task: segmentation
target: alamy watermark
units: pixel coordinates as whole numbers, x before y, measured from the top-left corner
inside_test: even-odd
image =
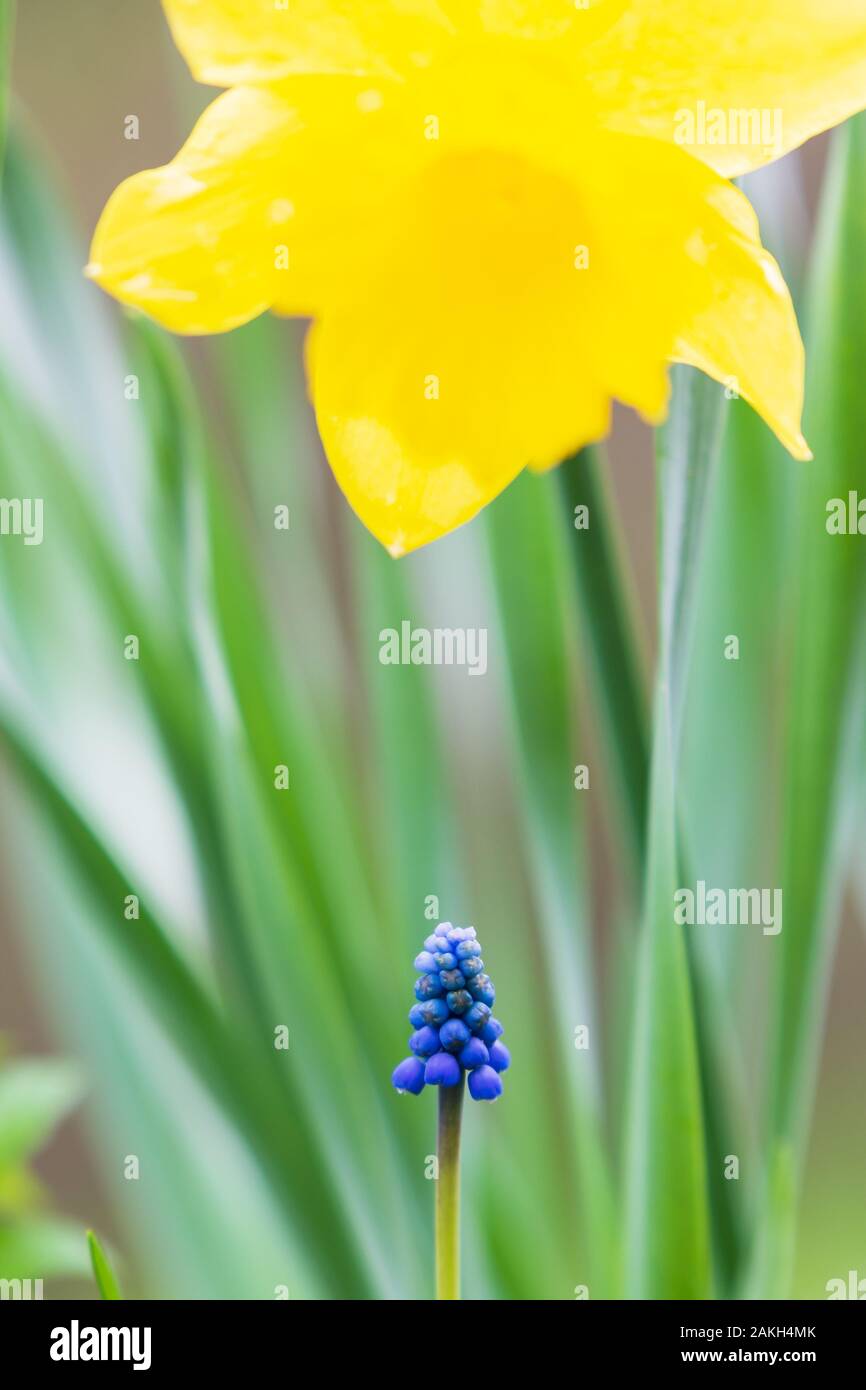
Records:
[[[131,1362],[133,1371],[148,1370],[151,1365],[151,1327],[82,1326],[76,1318],[67,1326],[59,1325],[52,1330],[49,1354],[52,1360],[69,1362],[94,1361]]]
[[[866,1278],[861,1278],[858,1271],[853,1269],[848,1271],[847,1279],[839,1278],[833,1278],[827,1281],[825,1288],[829,1301],[848,1300],[862,1301],[866,1300]]]
[[[484,675],[487,670],[487,628],[440,628],[430,629],[412,626],[411,620],[403,620],[399,630],[394,628],[383,629],[379,634],[379,662],[383,665],[428,665],[465,667],[470,676]]]
[[[782,889],[736,888],[727,889],[708,888],[705,881],[699,880],[694,888],[678,888],[674,894],[674,920],[677,925],[760,925],[764,935],[778,935],[782,929]]]
[[[44,1283],[43,1279],[0,1278],[0,1301],[40,1301],[44,1299]]]
[[[861,497],[856,490],[849,490],[847,498],[838,497],[829,499],[826,504],[826,532],[831,535],[866,535],[866,497]]]
[[[726,108],[711,106],[701,99],[691,108],[681,108],[675,112],[674,142],[682,146],[729,146],[760,150],[777,157],[783,152],[783,112],[781,108]]]
[[[34,546],[42,544],[44,534],[43,523],[43,498],[0,498],[0,537],[22,537],[25,545]]]

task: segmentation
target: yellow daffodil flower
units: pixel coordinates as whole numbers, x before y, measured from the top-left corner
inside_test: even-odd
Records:
[[[131,177],[112,196],[95,233],[89,274],[113,295],[182,334],[228,331],[267,310],[313,318],[308,355],[310,389],[325,450],[343,491],[363,522],[396,555],[421,546],[470,519],[526,466],[545,468],[607,432],[614,398],[658,423],[667,411],[667,363],[689,362],[723,383],[732,380],[795,457],[809,457],[802,434],[803,350],[790,297],[774,259],[762,248],[754,211],[728,178],[757,167],[866,106],[866,0],[480,0],[163,0],[175,38],[198,80],[230,88],[209,106],[172,164]]]

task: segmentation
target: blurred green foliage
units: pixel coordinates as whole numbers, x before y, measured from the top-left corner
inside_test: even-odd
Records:
[[[41,1058],[16,1060],[4,1059],[0,1063],[0,1279],[11,1281],[30,1281],[30,1289],[54,1277],[83,1276],[87,1267],[86,1252],[79,1227],[74,1221],[60,1217],[51,1211],[44,1188],[31,1169],[31,1161],[52,1136],[54,1130],[81,1097],[83,1081],[77,1069],[68,1063]]]

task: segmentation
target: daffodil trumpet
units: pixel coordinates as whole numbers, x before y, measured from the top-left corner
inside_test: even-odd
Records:
[[[801,431],[804,351],[790,296],[746,197],[728,181],[787,152],[866,105],[866,0],[758,0],[732,7],[707,0],[487,0],[380,0],[377,4],[322,0],[163,0],[171,29],[197,80],[229,88],[209,106],[172,164],[135,175],[114,192],[94,235],[89,274],[112,294],[182,334],[227,331],[265,312],[312,317],[307,370],[321,438],[339,484],[363,523],[397,556],[467,523],[525,467],[545,469],[608,433],[614,399],[656,424],[667,412],[669,362],[685,362],[738,389],[797,459],[810,456]]]

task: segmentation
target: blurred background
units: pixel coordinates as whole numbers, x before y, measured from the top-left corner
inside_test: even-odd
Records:
[[[161,1297],[430,1297],[432,1196],[423,1165],[434,1144],[434,1100],[395,1099],[388,1076],[405,1052],[413,957],[429,928],[424,906],[435,896],[442,918],[477,925],[515,1061],[499,1105],[469,1108],[466,1138],[466,1297],[571,1298],[580,1284],[599,1297],[617,1294],[623,1099],[629,1087],[629,1003],[640,896],[623,826],[571,570],[565,496],[557,479],[523,480],[470,528],[397,565],[379,552],[344,504],[319,450],[302,376],[303,325],[267,319],[219,341],[173,343],[124,315],[81,278],[89,236],[108,194],[128,174],[170,160],[212,93],[194,84],[172,46],[158,0],[30,0],[18,10],[13,72],[15,130],[5,182],[0,297],[2,495],[45,497],[45,544],[0,553],[0,701],[9,753],[3,768],[0,1031],[10,1058],[61,1058],[76,1069],[44,1077],[44,1143],[26,1161],[42,1188],[11,1184],[0,1218],[0,1256],[24,1219],[36,1230],[36,1260],[54,1264],[47,1295],[93,1296],[82,1232],[93,1225],[108,1238],[128,1293]],[[683,774],[700,878],[772,885],[785,794],[779,750],[790,673],[791,469],[737,401],[737,440],[705,575]],[[827,999],[790,1288],[797,1298],[824,1298],[828,1279],[866,1276],[864,886],[853,872],[837,884],[842,926]],[[772,938],[736,936],[708,949],[708,973],[725,1005],[720,1044],[740,1060],[743,1153],[759,1151],[766,1090]],[[655,642],[655,497],[650,433],[627,415],[617,420],[607,471],[647,691]],[[826,141],[749,181],[765,237],[795,285],[802,280],[825,169]],[[401,622],[490,631],[489,674],[379,667],[378,632]],[[707,655],[725,632],[739,632],[753,667],[736,688]],[[760,1223],[761,1182],[746,1170],[737,1223],[744,1251]],[[589,1054],[573,1048],[574,1028],[591,1026]],[[573,790],[575,765],[590,767],[590,790]],[[273,768],[287,765],[287,798],[273,788]],[[287,1055],[271,1046],[278,1025],[290,1028]],[[278,506],[290,507],[290,530],[273,528]],[[138,661],[123,657],[128,635],[140,638]],[[129,894],[140,899],[140,919],[124,916]],[[738,1288],[728,1268],[717,1288]]]

